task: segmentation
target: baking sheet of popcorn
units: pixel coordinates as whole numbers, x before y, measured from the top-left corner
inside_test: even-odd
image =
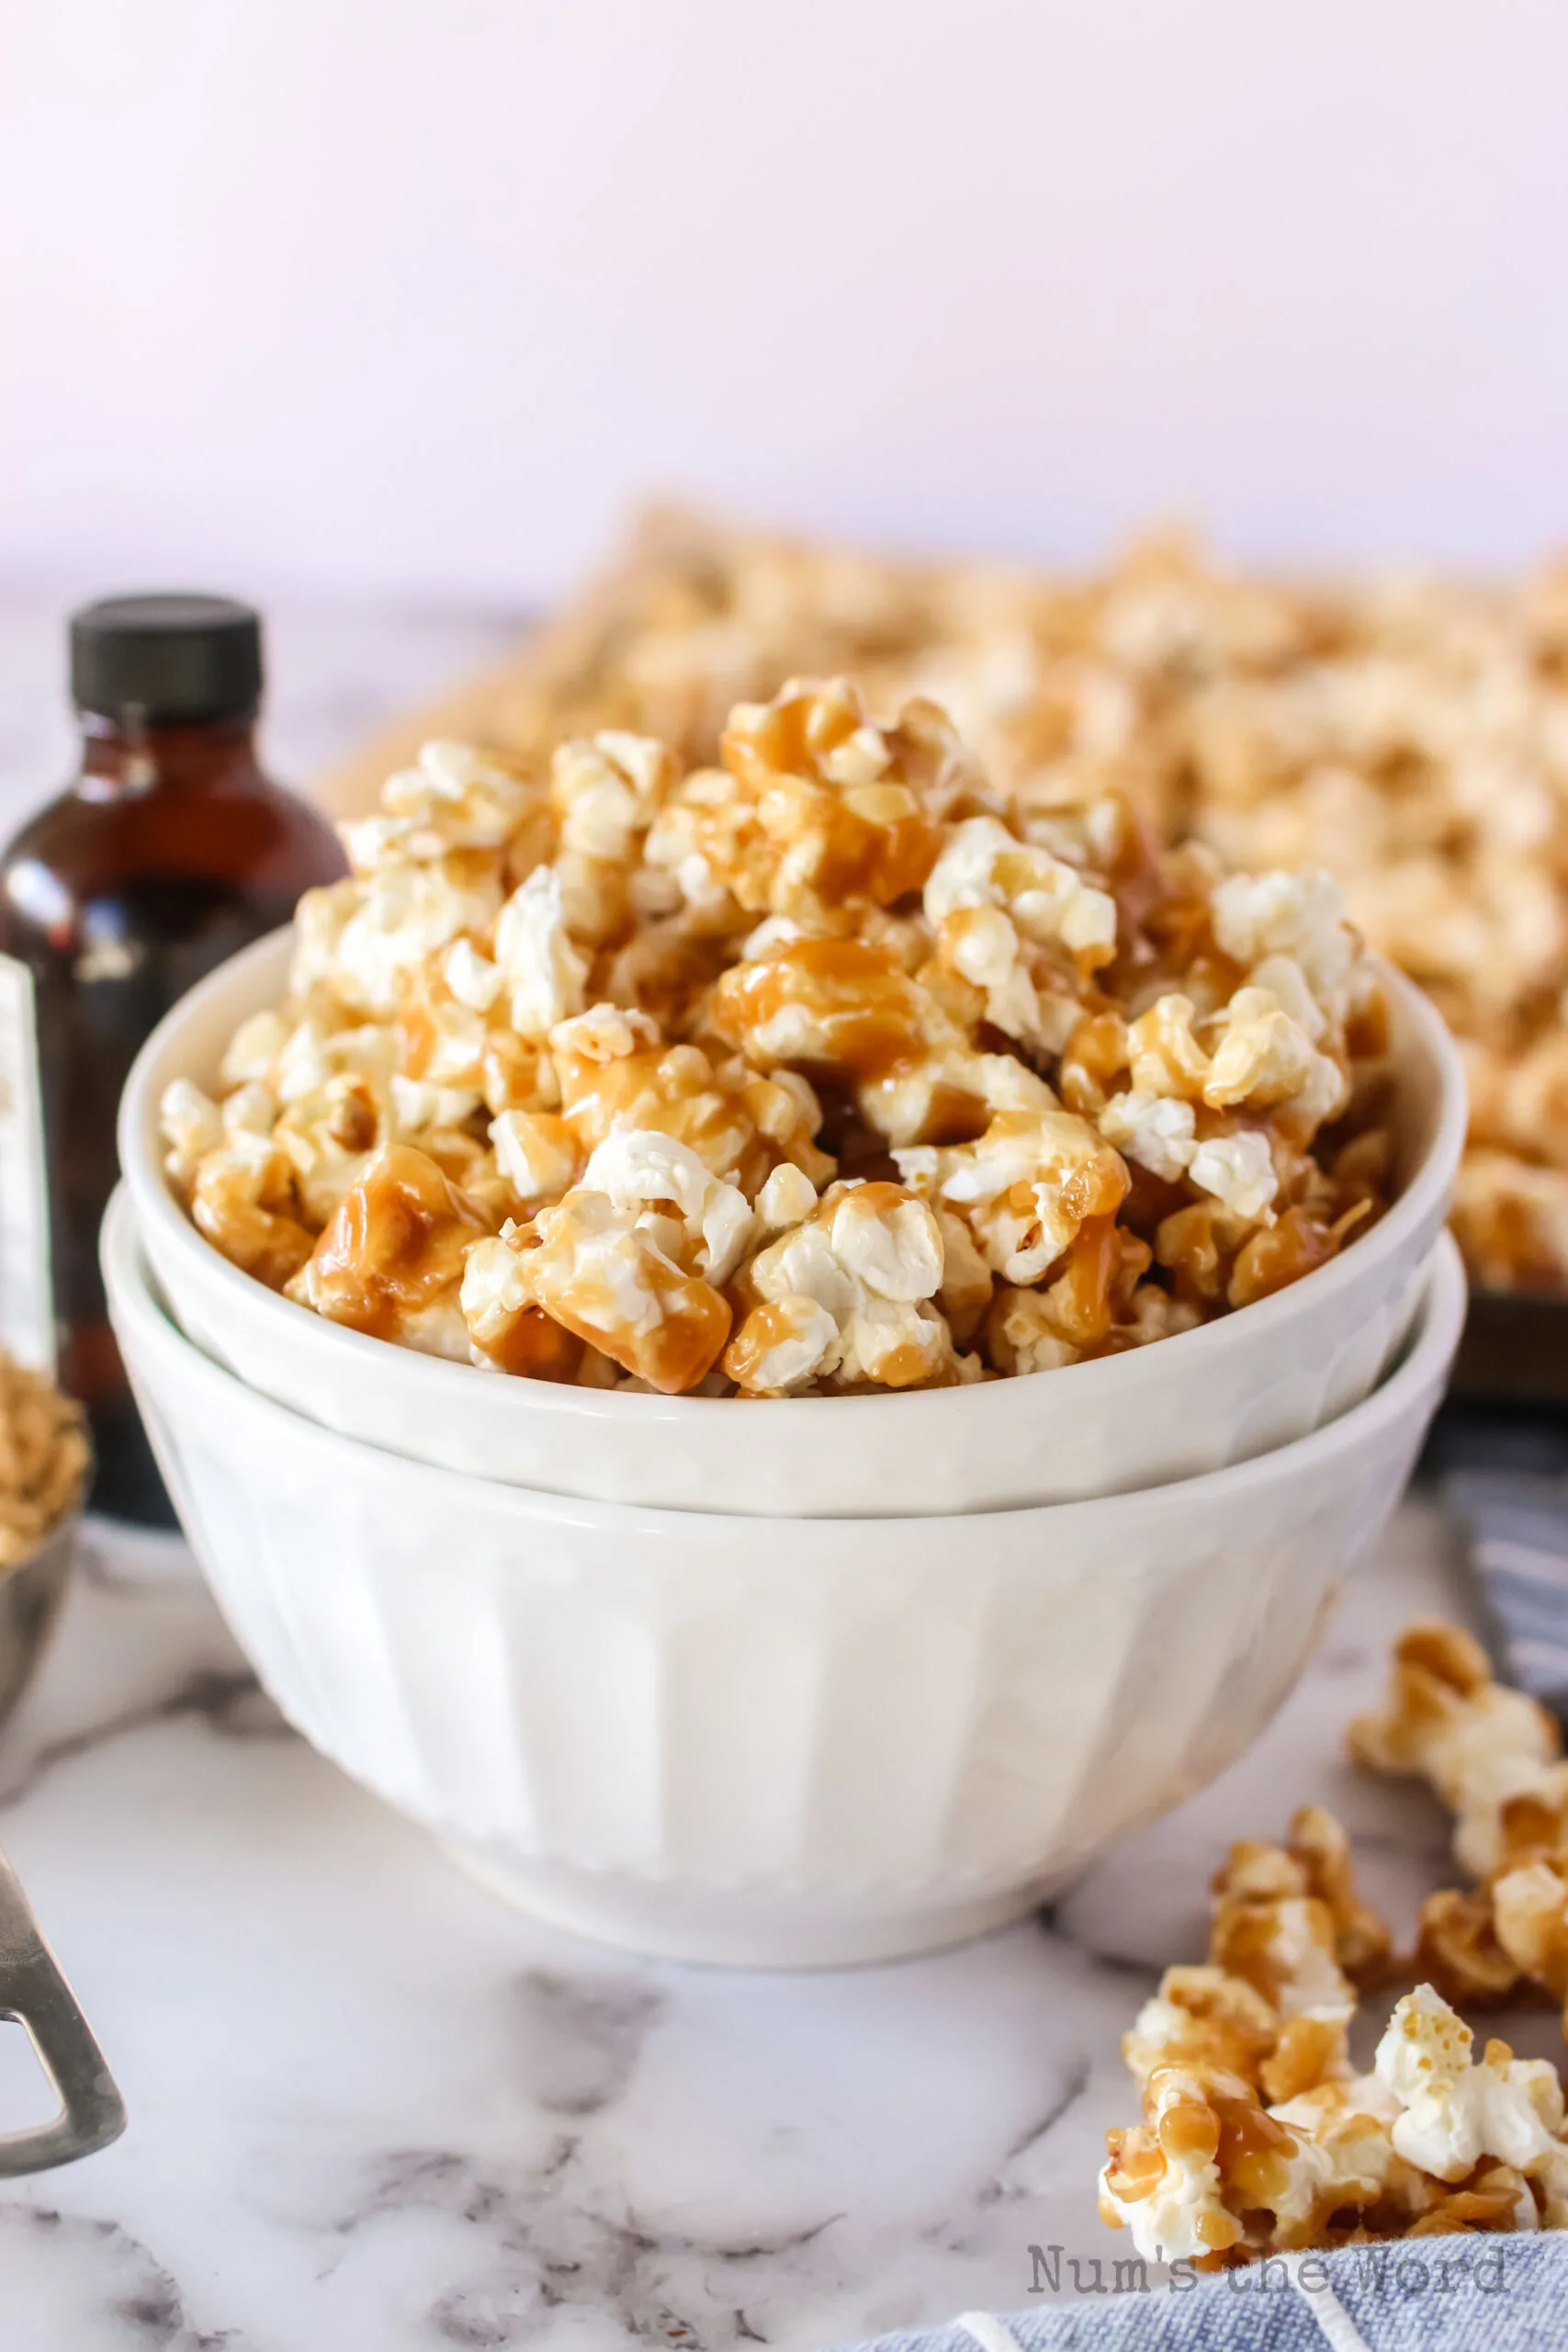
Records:
[[[1477,2057],[1472,2030],[1457,2008],[1568,1999],[1568,1771],[1556,1723],[1528,1697],[1495,1683],[1480,1645],[1454,1626],[1420,1623],[1397,1643],[1386,1706],[1350,1727],[1350,1753],[1366,1770],[1423,1777],[1455,1814],[1455,1857],[1478,1883],[1433,1894],[1423,1906],[1415,1954],[1395,1959],[1389,1929],[1357,1896],[1345,1833],[1320,1807],[1298,1812],[1284,1844],[1238,1843],[1216,1879],[1207,1964],[1168,1969],[1122,2045],[1141,2096],[1142,2121],[1109,2133],[1100,2209],[1111,2226],[1129,2229],[1141,2256],[1220,2269],[1279,2252],[1451,2232],[1500,2232],[1568,2227],[1568,2126],[1558,2069],[1489,2039]],[[1367,2073],[1355,2070],[1348,2040],[1363,1999],[1416,1979],[1393,2004]]]
[[[1134,794],[1168,839],[1197,832],[1239,868],[1323,866],[1337,876],[1363,933],[1429,989],[1462,1042],[1470,1070],[1473,1124],[1454,1213],[1472,1277],[1490,1287],[1568,1288],[1568,565],[1495,586],[1404,578],[1309,588],[1219,572],[1179,537],[1150,538],[1099,575],[1053,579],[985,566],[899,564],[666,515],[651,520],[626,562],[518,661],[462,697],[466,729],[536,761],[562,736],[617,726],[660,739],[685,765],[712,762],[730,704],[768,695],[796,673],[853,673],[878,711],[928,695],[948,709],[995,786],[1038,818],[1111,786]],[[998,945],[983,986],[1017,990]],[[976,971],[988,953],[983,928],[967,947]],[[350,795],[365,788],[363,772],[338,780]]]
[[[1158,1340],[1268,1295],[1328,1260],[1382,1212],[1391,1169],[1385,1008],[1337,886],[1321,870],[1230,875],[1207,848],[1161,849],[1125,793],[1093,780],[1022,803],[998,790],[939,706],[916,699],[876,723],[854,685],[829,678],[730,710],[715,765],[694,767],[655,738],[613,729],[562,741],[539,763],[437,740],[385,785],[378,812],[342,828],[352,876],[302,899],[286,1002],[241,1024],[213,1096],[181,1080],[161,1104],[167,1170],[198,1229],[236,1264],[320,1316],[405,1346],[517,1376],[760,1398],[929,1387],[1039,1372]]]
[[[81,1408],[63,1396],[44,1374],[24,1366],[0,1351],[0,1576],[27,1560],[53,1528],[82,1502],[91,1459]]]

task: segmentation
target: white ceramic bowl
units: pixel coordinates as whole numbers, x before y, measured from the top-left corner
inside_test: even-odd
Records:
[[[870,1960],[951,1942],[1022,1912],[1114,1839],[1179,1803],[1242,1753],[1295,1681],[1344,1576],[1385,1526],[1438,1398],[1463,1317],[1464,1283],[1452,1240],[1440,1240],[1410,1351],[1373,1396],[1333,1424],[1278,1453],[1171,1488],[975,1518],[788,1521],[630,1509],[542,1495],[405,1462],[298,1418],[221,1371],[176,1330],[152,1287],[123,1187],[105,1224],[105,1267],[114,1325],[182,1521],[233,1632],[282,1710],[323,1753],[435,1834],[502,1893],[557,1924],[675,1958],[782,1966]]]
[[[155,1031],[132,1069],[122,1104],[119,1151],[151,1263],[184,1331],[246,1383],[330,1428],[414,1460],[547,1492],[668,1509],[795,1517],[942,1514],[1064,1500],[1141,1488],[1247,1460],[1302,1436],[1366,1396],[1404,1337],[1444,1214],[1466,1122],[1462,1076],[1443,1023],[1416,989],[1388,970],[1399,1085],[1403,1192],[1382,1222],[1326,1267],[1275,1296],[1195,1331],[1118,1357],[957,1392],[757,1403],[599,1392],[512,1378],[415,1354],[327,1323],[239,1272],[197,1232],[164,1182],[157,1133],[158,1100],[176,1075],[211,1086],[222,1050],[241,1017],[280,998],[290,940],[283,932],[231,960],[184,1000]]]

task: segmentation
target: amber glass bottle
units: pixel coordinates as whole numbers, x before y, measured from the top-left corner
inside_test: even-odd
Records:
[[[171,1517],[108,1326],[97,1260],[98,1227],[117,1174],[115,1120],[120,1089],[138,1047],[173,1001],[220,961],[289,918],[300,891],[344,872],[342,851],[326,821],[267,777],[257,763],[254,731],[262,687],[261,626],[254,611],[221,597],[150,594],[106,600],[79,610],[71,622],[71,689],[83,730],[80,773],[12,842],[0,865],[0,950],[28,966],[33,980],[50,1202],[51,1248],[61,1384],[87,1406],[97,1455],[96,1508],[163,1524]]]

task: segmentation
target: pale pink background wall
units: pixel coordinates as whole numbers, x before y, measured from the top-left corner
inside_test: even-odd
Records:
[[[0,584],[188,577],[260,589],[529,601],[590,561],[628,499],[659,484],[890,539],[1083,553],[1152,510],[1191,509],[1239,554],[1506,560],[1568,533],[1568,10],[1541,0],[13,0],[0,25]]]

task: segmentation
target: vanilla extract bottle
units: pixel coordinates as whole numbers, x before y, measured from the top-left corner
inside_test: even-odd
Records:
[[[112,597],[80,609],[70,622],[70,688],[82,729],[79,768],[67,788],[23,826],[0,860],[0,952],[28,975],[40,1096],[58,1378],[87,1408],[97,1461],[94,1507],[152,1524],[172,1517],[108,1324],[97,1256],[99,1226],[117,1177],[116,1115],[121,1088],[137,1050],[163,1014],[197,980],[235,952],[289,919],[301,891],[344,873],[343,853],[328,823],[263,772],[254,739],[263,685],[262,624],[250,606],[211,595],[161,594]]]

